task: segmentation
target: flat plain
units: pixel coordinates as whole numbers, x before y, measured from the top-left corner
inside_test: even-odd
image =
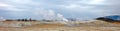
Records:
[[[50,24],[46,24],[46,23],[40,23],[40,22],[23,22],[23,21],[4,21],[4,22],[0,22],[0,23],[2,23],[0,24],[0,31],[119,31],[120,30],[120,26],[119,26],[120,24],[119,23],[116,24],[116,23],[113,24],[113,23],[103,22],[103,21],[94,21],[94,22],[90,22],[90,23],[78,23],[78,24],[71,24],[72,25],[60,24],[60,23],[53,23],[54,24],[50,23]],[[4,25],[1,25],[1,24],[4,24]],[[7,25],[9,25],[7,26]],[[5,25],[6,24],[6,25]],[[15,24],[15,25],[14,24]],[[28,24],[29,24],[29,25]],[[14,25],[14,26],[13,26]]]

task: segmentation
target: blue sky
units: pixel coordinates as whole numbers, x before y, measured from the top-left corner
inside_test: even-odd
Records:
[[[99,17],[111,15],[120,15],[120,11],[119,13],[120,9],[120,3],[119,2],[120,0],[0,0],[0,16],[6,18],[7,19],[11,19],[26,18],[41,19],[45,18],[46,19],[50,18],[54,18],[58,17],[58,13],[59,14],[63,15],[63,17],[68,18],[76,18],[85,19],[83,20],[88,19],[93,19],[97,17]]]

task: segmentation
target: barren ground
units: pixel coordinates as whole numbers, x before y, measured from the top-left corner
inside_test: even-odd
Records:
[[[82,24],[79,26],[65,26],[62,24],[37,24],[32,26],[18,27],[2,27],[1,25],[0,30],[1,31],[119,31],[120,30],[120,26],[109,25],[107,26],[108,25],[103,25],[103,26],[100,24],[98,25],[88,25]],[[6,21],[8,22],[5,23],[14,23],[12,22]],[[31,22],[34,23],[36,22]],[[119,25],[120,25],[120,24],[116,24]],[[100,25],[102,26],[98,26]]]

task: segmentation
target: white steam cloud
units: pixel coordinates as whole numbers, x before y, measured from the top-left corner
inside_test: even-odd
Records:
[[[35,13],[36,15],[40,15],[41,16],[45,19],[50,20],[54,20],[63,21],[67,22],[68,21],[63,15],[59,13],[55,13],[54,10],[49,10],[41,9],[37,9]]]
[[[64,22],[68,22],[69,21],[65,18],[64,17],[62,14],[57,14],[57,17],[61,20],[66,21]]]
[[[2,17],[0,17],[0,21],[4,21],[7,20]]]

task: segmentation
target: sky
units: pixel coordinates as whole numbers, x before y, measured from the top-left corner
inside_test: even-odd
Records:
[[[0,17],[2,17],[8,19],[17,19],[26,18],[41,19],[54,19],[58,17],[73,18],[77,18],[83,20],[89,19],[93,19],[99,17],[113,15],[120,15],[120,11],[119,13],[120,9],[120,3],[119,2],[120,0],[0,0]]]

